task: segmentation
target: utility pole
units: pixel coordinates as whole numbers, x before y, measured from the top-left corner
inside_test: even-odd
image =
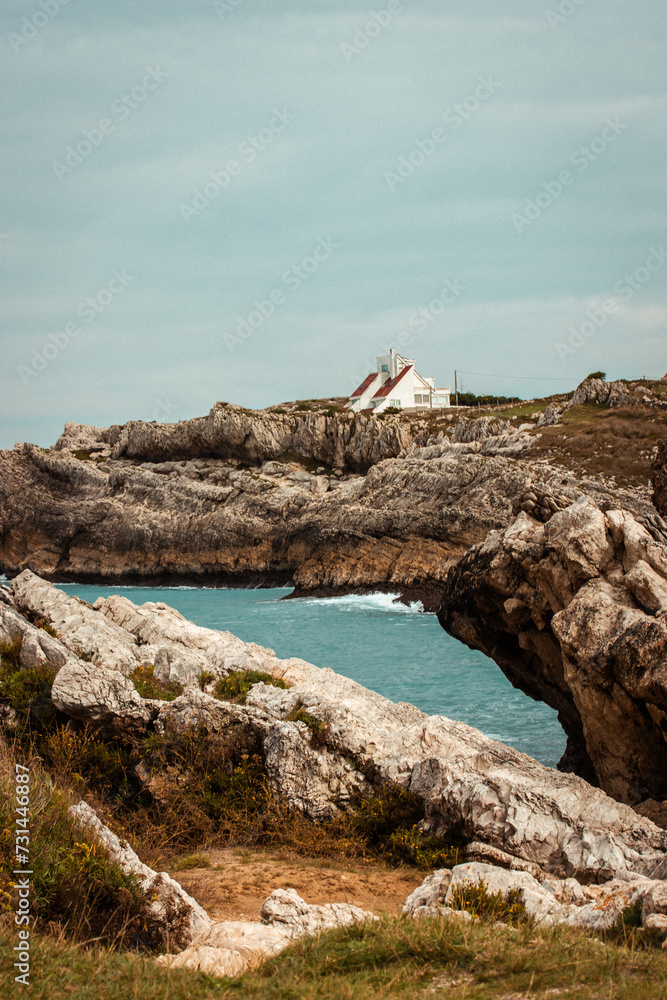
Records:
[[[457,377],[457,372],[455,369],[455,401],[457,408],[458,406],[458,398]]]

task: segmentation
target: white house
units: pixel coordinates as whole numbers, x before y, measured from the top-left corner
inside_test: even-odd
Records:
[[[395,349],[391,349],[390,354],[376,357],[377,371],[369,374],[350,397],[346,405],[347,410],[355,412],[370,412],[379,413],[391,406],[399,409],[426,408],[432,409],[450,406],[451,387],[436,388],[435,379],[421,376],[415,369],[415,360],[403,358]]]

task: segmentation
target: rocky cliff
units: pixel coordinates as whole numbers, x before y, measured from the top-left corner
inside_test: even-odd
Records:
[[[50,663],[57,671],[50,694],[55,708],[76,720],[87,721],[108,737],[130,731],[139,735],[185,732],[200,725],[210,732],[251,730],[261,745],[266,773],[273,789],[293,807],[321,822],[387,782],[409,789],[424,803],[425,827],[437,833],[457,830],[475,844],[474,850],[528,870],[598,882],[618,877],[634,881],[638,875],[660,879],[667,850],[667,832],[574,775],[559,773],[463,724],[443,717],[430,717],[406,703],[394,703],[347,678],[295,658],[280,661],[271,651],[224,633],[194,625],[165,604],[135,605],[123,596],[98,600],[94,607],[66,595],[27,570],[0,592],[0,640],[20,641],[22,668]],[[253,683],[243,705],[222,701],[207,692],[231,671],[257,670],[282,682],[281,689],[264,682]],[[148,660],[155,663],[155,677],[165,682],[180,681],[185,691],[172,702],[142,698],[128,675]],[[134,769],[149,791],[155,788],[150,760]],[[296,706],[321,725],[317,741],[311,727],[291,714]],[[48,635],[30,620],[48,624],[56,636]]]
[[[602,510],[587,497],[551,514],[546,522],[523,510],[505,531],[492,531],[483,543],[472,548],[449,574],[438,618],[446,631],[495,659],[512,683],[554,707],[569,738],[569,753],[574,769],[595,776],[605,791],[624,802],[667,799],[667,550],[664,544],[664,522],[651,524],[652,534],[625,510]]]
[[[653,501],[657,510],[662,517],[667,517],[667,439],[661,441],[657,449],[657,452],[652,463],[652,469]]]
[[[206,416],[172,424],[162,424],[134,421],[104,429],[69,423],[55,446],[57,450],[84,450],[151,463],[202,458],[235,459],[255,463],[295,456],[335,468],[363,472],[382,459],[396,456],[414,440],[407,427],[391,416],[380,422],[372,417],[362,414],[308,412],[278,413],[271,411],[254,411],[219,401]]]
[[[26,444],[0,454],[0,568],[11,575],[29,568],[49,578],[116,582],[295,583],[298,594],[380,589],[406,592],[437,606],[444,576],[469,546],[482,541],[490,530],[507,526],[528,496],[539,497],[546,515],[582,495],[593,495],[603,507],[624,507],[645,518],[655,513],[648,499],[600,477],[576,475],[539,458],[531,459],[532,424],[519,428],[499,419],[456,420],[430,428],[424,421],[344,415],[254,413],[219,403],[207,417],[174,425],[131,424],[105,429],[69,424],[53,450]]]
[[[47,578],[114,583],[162,582],[295,584],[297,595],[376,590],[397,591],[434,609],[442,603],[440,621],[450,632],[494,658],[514,684],[555,708],[570,740],[563,764],[628,802],[667,797],[664,779],[664,680],[650,660],[663,665],[661,556],[667,533],[646,485],[619,487],[612,477],[562,465],[540,438],[559,433],[565,447],[572,427],[572,453],[582,439],[593,458],[608,446],[605,414],[622,405],[633,420],[613,418],[617,436],[626,424],[644,437],[646,455],[661,426],[660,399],[644,387],[587,380],[564,409],[554,404],[528,423],[488,416],[479,418],[396,416],[381,419],[324,412],[254,412],[218,403],[207,417],[174,425],[132,424],[104,429],[70,424],[52,450],[25,444],[0,453],[0,568],[12,576],[28,568]],[[654,460],[654,495],[659,506],[664,488],[664,445]],[[625,543],[627,533],[645,542]]]

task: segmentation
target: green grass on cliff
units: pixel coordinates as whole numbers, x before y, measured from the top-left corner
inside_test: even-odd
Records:
[[[438,997],[448,1000],[546,1000],[553,997],[581,1000],[662,1000],[667,996],[667,952],[637,950],[630,939],[626,944],[609,944],[574,928],[536,929],[532,926],[498,927],[491,919],[460,926],[437,919],[416,920],[398,917],[329,932],[300,942],[257,970],[236,979],[217,979],[201,973],[164,969],[145,957],[68,945],[57,938],[33,935],[31,985],[29,992],[12,981],[14,930],[7,923],[0,932],[0,968],[8,997],[29,995],[34,1000],[68,997],[72,1000],[117,1000],[124,997],[157,1000],[386,1000]]]

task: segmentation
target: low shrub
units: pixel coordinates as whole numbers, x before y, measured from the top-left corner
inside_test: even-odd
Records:
[[[288,689],[290,685],[286,682],[267,673],[252,670],[248,671],[232,671],[217,683],[214,690],[214,694],[216,698],[243,705],[247,695],[253,685],[260,682],[282,689]]]
[[[30,802],[29,854],[31,874],[30,912],[38,927],[61,931],[68,938],[80,941],[94,939],[113,947],[156,948],[164,944],[160,930],[149,913],[149,901],[136,877],[125,874],[110,861],[103,847],[69,816],[67,799],[44,771],[37,757],[26,758],[30,779],[28,787]],[[14,833],[16,817],[14,810],[15,765],[13,755],[3,740],[0,744],[0,853],[3,874],[0,878],[0,893],[7,906],[7,896],[13,897],[10,872],[16,867]]]
[[[157,699],[167,701],[173,701],[183,693],[183,686],[176,681],[164,682],[154,678],[154,665],[140,665],[129,675],[136,689],[142,698]]]
[[[36,740],[36,747],[47,768],[62,784],[83,783],[94,791],[96,796],[114,801],[125,799],[129,786],[133,783],[132,770],[138,759],[136,750],[126,747],[120,741],[106,742],[97,732],[87,725],[79,727],[71,722],[56,727]]]
[[[199,868],[210,868],[211,864],[209,856],[204,854],[194,853],[178,859],[172,864],[172,870],[177,871],[181,871]]]
[[[606,931],[601,933],[601,937],[607,942],[643,950],[644,949],[661,948],[665,933],[657,929],[642,928],[643,897],[641,896],[623,910],[613,927]]]
[[[353,826],[374,852],[396,864],[410,864],[423,869],[432,869],[440,867],[451,867],[466,860],[462,838],[453,833],[448,839],[421,831],[420,824],[424,818],[423,804],[414,792],[396,785],[384,784],[373,797],[359,802],[353,818]]]
[[[13,641],[0,644],[0,699],[10,705],[18,715],[18,729],[24,731],[26,727],[35,726],[39,729],[47,726],[55,721],[56,711],[51,700],[51,688],[57,670],[47,664],[30,667],[22,667],[20,661],[22,637],[18,636]]]
[[[310,730],[312,734],[312,744],[316,747],[325,747],[329,728],[328,724],[323,721],[318,719],[303,709],[301,701],[299,701],[293,710],[286,716],[286,720],[304,723]]]
[[[203,691],[205,690],[206,686],[215,680],[215,676],[212,672],[208,671],[202,671],[199,676],[198,680],[199,688]]]
[[[522,901],[520,889],[512,889],[504,896],[501,891],[490,892],[483,881],[480,880],[476,883],[466,881],[453,891],[450,904],[453,909],[465,910],[480,918],[516,924],[529,922],[530,918]]]
[[[39,628],[43,630],[53,638],[59,638],[54,628],[50,624],[46,617],[43,617],[36,620],[34,624]]]

